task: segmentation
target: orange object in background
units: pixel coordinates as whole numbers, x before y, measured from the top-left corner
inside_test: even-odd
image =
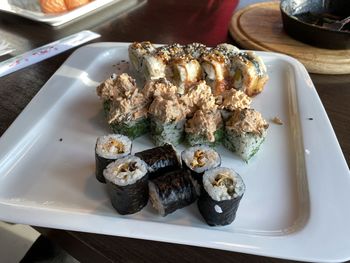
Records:
[[[65,0],[65,3],[68,10],[71,10],[78,7],[86,4],[90,2],[90,0]]]
[[[86,4],[90,2],[90,0],[40,0],[40,2],[41,10],[45,13],[60,13],[69,11]]]

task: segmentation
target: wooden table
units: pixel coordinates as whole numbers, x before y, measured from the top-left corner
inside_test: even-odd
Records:
[[[11,55],[15,55],[84,29],[89,29],[102,34],[101,38],[95,41],[114,41],[125,42],[147,40],[157,43],[178,43],[201,42],[208,45],[215,45],[222,42],[234,43],[227,31],[229,20],[233,11],[237,5],[237,1],[223,0],[149,0],[144,2],[140,1],[132,7],[128,7],[126,3],[118,3],[105,10],[67,26],[56,29],[48,26],[10,15],[1,14],[0,21],[0,35],[4,35],[17,50]],[[210,249],[117,237],[42,228],[36,228],[42,233],[56,241],[72,255],[83,262],[176,262],[180,260],[184,262],[290,262],[291,261],[268,258]],[[14,120],[50,77],[73,51],[72,50],[7,76],[0,78],[0,135],[4,133]],[[330,119],[346,159],[349,166],[350,159],[350,75],[334,76],[312,74],[312,79]],[[11,56],[0,57],[1,62]],[[245,2],[241,2],[239,6],[244,6]]]

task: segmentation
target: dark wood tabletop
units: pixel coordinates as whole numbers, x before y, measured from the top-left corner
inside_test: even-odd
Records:
[[[101,34],[101,38],[92,42],[108,41],[117,42],[127,42],[149,40],[155,43],[182,43],[199,42],[209,45],[214,45],[224,42],[235,43],[228,33],[228,25],[232,14],[239,3],[234,0],[144,0],[118,2],[107,8],[68,25],[56,28],[5,13],[0,13],[0,36],[9,41],[16,50],[9,55],[0,57],[0,62],[11,57],[84,29],[88,29]],[[36,228],[41,232],[59,244],[80,261],[85,262],[176,262],[180,260],[184,262],[291,262],[287,260],[269,258],[204,248],[125,238],[44,228]],[[0,78],[0,134],[1,136],[51,76],[62,64],[74,50],[70,50],[61,54],[6,76]],[[311,74],[312,79],[332,124],[348,165],[350,164],[350,75],[321,75]],[[238,5],[245,6],[244,0]]]

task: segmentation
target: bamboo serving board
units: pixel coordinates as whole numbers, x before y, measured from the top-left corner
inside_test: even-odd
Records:
[[[307,69],[310,73],[329,74],[350,74],[350,49],[344,50],[333,50],[314,47],[296,40],[288,36],[284,31],[279,6],[279,2],[265,2],[251,5],[236,12],[233,16],[231,20],[229,29],[232,36],[243,48],[283,53],[291,56],[299,60]]]

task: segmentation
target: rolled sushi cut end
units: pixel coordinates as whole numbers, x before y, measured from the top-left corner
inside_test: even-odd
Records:
[[[221,158],[218,152],[211,148],[205,145],[197,145],[187,149],[182,152],[181,157],[184,167],[190,170],[192,177],[202,186],[202,178],[205,171],[218,167],[221,163]]]
[[[245,185],[240,175],[230,168],[219,167],[206,171],[203,176],[203,182],[204,192],[200,197],[198,201],[198,207],[201,214],[209,226],[214,226],[221,225],[221,226],[230,224],[234,221],[239,204],[245,191]]]
[[[223,143],[227,148],[233,152],[237,153],[246,163],[259,151],[261,145],[264,141],[267,134],[268,124],[263,118],[260,113],[253,109],[240,109],[235,111],[225,124],[225,134],[224,138]]]
[[[154,52],[155,52],[156,49],[153,44],[148,41],[144,41],[142,42],[135,42],[131,44],[128,48],[128,52],[130,61],[131,62],[130,64],[133,70],[137,72],[141,73],[143,69],[143,61],[145,56]]]
[[[148,166],[149,174],[149,178],[152,179],[164,175],[164,173],[181,168],[181,163],[176,151],[174,147],[170,144],[164,144],[164,145],[150,149],[145,150],[134,154],[144,161]]]
[[[103,173],[107,183],[107,189],[113,206],[119,214],[125,215],[126,214],[132,214],[141,210],[148,203],[148,173],[147,164],[139,158],[135,156],[127,156],[117,160],[109,164]]]
[[[163,176],[149,181],[149,197],[153,207],[156,209],[159,215],[164,216],[174,212],[179,209],[187,206],[195,202],[197,198],[197,194],[196,190],[195,185],[192,180],[189,170],[177,170],[166,174]]]
[[[103,175],[103,171],[107,166],[109,164],[117,159],[127,156],[131,153],[132,144],[131,140],[127,137],[123,135],[119,134],[112,134],[98,137],[96,142],[95,149],[96,172],[95,173],[97,180],[105,184],[105,179]]]

